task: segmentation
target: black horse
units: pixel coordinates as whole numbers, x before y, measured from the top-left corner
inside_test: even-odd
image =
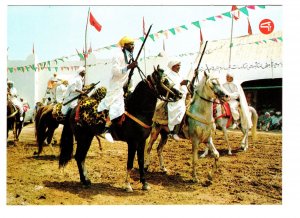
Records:
[[[144,154],[145,142],[151,132],[152,119],[157,101],[158,98],[168,101],[177,101],[181,96],[179,92],[171,86],[162,69],[158,66],[151,75],[149,75],[137,85],[133,93],[129,95],[126,101],[126,110],[122,124],[118,123],[113,123],[112,126],[113,131],[112,134],[115,140],[119,140],[127,142],[128,146],[127,168],[127,172],[125,184],[126,191],[131,192],[132,190],[130,183],[130,171],[132,171],[135,154],[137,153],[140,177],[140,181],[143,185],[141,189],[146,190],[150,188],[145,178],[144,167]],[[66,121],[62,132],[60,145],[61,147],[61,151],[59,159],[59,166],[61,167],[65,166],[72,157],[73,149],[73,133],[77,142],[77,147],[75,157],[79,171],[81,183],[85,186],[90,186],[91,182],[88,177],[85,165],[85,159],[93,138],[94,136],[103,132],[108,111],[103,111],[101,121],[96,124],[83,122],[80,126],[75,124],[75,115],[76,107],[71,112],[67,114]]]
[[[19,139],[19,136],[22,130],[24,123],[24,118],[21,122],[20,118],[20,114],[19,110],[13,103],[9,98],[7,101],[7,137],[8,139],[9,130],[11,130],[13,131],[14,139],[14,145],[16,145],[16,143]],[[25,113],[24,111],[22,116],[25,117]]]

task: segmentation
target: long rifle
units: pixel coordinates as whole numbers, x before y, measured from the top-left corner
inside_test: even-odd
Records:
[[[153,24],[151,24],[146,35],[144,40],[136,57],[134,61],[136,62],[138,59],[144,46],[146,41],[148,37]],[[128,91],[129,85],[131,81],[131,78],[133,74],[134,70],[134,68],[132,68],[129,74],[128,80],[124,87],[124,96],[126,96]]]
[[[88,88],[84,93],[85,94],[87,94],[93,89],[94,89],[95,86],[99,83],[101,82],[99,80],[97,83],[92,83],[90,88],[89,86],[89,90]],[[67,105],[68,104],[76,99],[77,99],[83,95],[83,94],[78,94],[78,95],[74,97],[68,101],[64,103],[63,104],[63,105]]]
[[[205,52],[208,41],[206,41],[205,44],[204,48],[201,54],[197,67],[195,69],[194,73],[194,77],[193,77],[191,82],[190,85],[191,94],[193,94],[194,88],[194,84],[197,77],[198,79],[198,72],[200,64],[202,60],[203,56]]]

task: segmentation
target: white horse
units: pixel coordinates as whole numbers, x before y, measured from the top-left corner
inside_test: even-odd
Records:
[[[224,103],[218,103],[218,101],[215,105],[215,114],[214,116],[217,127],[221,128],[223,132],[226,143],[228,147],[228,155],[232,155],[231,145],[228,138],[227,129],[229,127],[232,125],[232,118],[229,111],[229,113],[228,114],[229,106],[224,105],[226,104]],[[252,137],[253,145],[255,144],[257,127],[258,115],[254,107],[249,106],[249,109],[251,117],[252,124],[251,133]],[[242,150],[245,151],[248,149],[249,144],[248,140],[249,134],[249,127],[241,122],[240,128],[243,134],[243,137],[240,145]],[[208,148],[206,148],[204,152],[201,156],[201,157],[205,157],[208,153]],[[240,117],[244,116],[240,109]]]
[[[200,143],[206,143],[212,152],[215,158],[215,164],[219,157],[219,153],[215,147],[212,140],[212,134],[216,128],[213,117],[213,103],[215,98],[219,97],[223,97],[225,94],[221,85],[220,84],[219,79],[211,74],[204,72],[203,78],[195,88],[194,96],[186,112],[186,118],[183,122],[183,126],[182,129],[186,138],[192,140],[193,162],[193,179],[196,183],[199,181],[196,174],[196,161],[198,158],[198,147]],[[156,123],[152,128],[151,134],[145,150],[145,169],[147,170],[150,164],[150,153],[153,145],[159,134],[161,134],[161,139],[157,148],[157,152],[159,160],[160,168],[163,172],[167,172],[162,155],[164,146],[167,142],[167,138],[168,132],[166,131],[167,127],[167,123]]]

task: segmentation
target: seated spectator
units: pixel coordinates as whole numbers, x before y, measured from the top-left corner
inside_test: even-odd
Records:
[[[271,124],[270,129],[273,130],[281,130],[281,128],[282,118],[281,113],[282,112],[278,111],[272,115],[271,118]]]
[[[271,119],[270,114],[269,112],[265,112],[265,113],[264,117],[260,120],[259,124],[259,128],[260,130],[269,131],[269,130],[271,123]]]

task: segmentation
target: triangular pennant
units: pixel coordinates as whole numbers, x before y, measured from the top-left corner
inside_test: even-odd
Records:
[[[55,71],[57,72],[58,71],[58,67],[55,67]]]
[[[180,27],[187,30],[189,29],[185,26],[187,25],[181,25]]]
[[[176,34],[175,30],[176,29],[172,28],[168,30],[174,35]]]
[[[257,7],[264,9],[265,9],[265,6],[263,5],[258,5]]]
[[[154,41],[155,41],[154,36],[155,35],[151,34],[148,36]]]
[[[246,6],[246,7],[250,9],[255,10],[255,5],[250,5]]]
[[[281,37],[276,38],[281,41],[283,41],[283,38]]]
[[[139,38],[143,43],[145,39],[145,38],[143,36]]]
[[[224,18],[220,15],[216,15],[218,16],[214,16],[220,19]]]
[[[176,27],[175,29],[177,32],[181,32],[181,31],[180,27]]]
[[[249,16],[248,9],[245,7],[241,7],[243,8],[238,9],[247,16]]]
[[[214,16],[211,17],[207,18],[205,19],[207,20],[216,21]]]
[[[14,72],[13,71],[13,68],[8,68],[10,73]]]
[[[200,29],[201,29],[200,22],[198,21],[194,21],[196,22],[192,22],[192,24],[199,28]]]
[[[230,18],[232,17],[230,12],[227,12],[222,14],[223,15]]]

